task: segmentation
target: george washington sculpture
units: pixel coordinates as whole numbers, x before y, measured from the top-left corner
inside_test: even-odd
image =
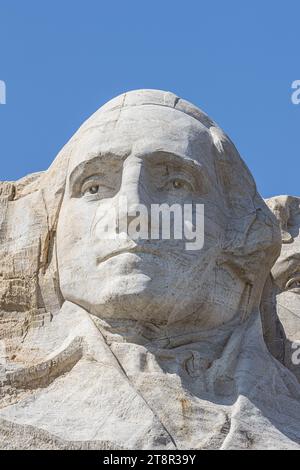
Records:
[[[272,357],[264,343],[259,308],[263,286],[280,251],[281,241],[278,223],[259,195],[252,177],[231,141],[209,117],[193,105],[168,92],[141,89],[121,95],[100,108],[78,131],[62,150],[48,171],[30,176],[14,183],[1,183],[0,227],[1,249],[0,295],[1,346],[0,448],[188,449],[298,449],[300,445],[300,387],[292,373]],[[205,207],[204,244],[200,250],[187,251],[181,239],[146,239],[119,233],[114,237],[101,237],[101,225],[110,226],[120,197],[126,197],[130,205],[175,204],[201,204]]]

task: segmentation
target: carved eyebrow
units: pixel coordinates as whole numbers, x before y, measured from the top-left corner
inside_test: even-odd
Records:
[[[73,169],[69,177],[69,183],[70,193],[73,195],[78,192],[83,181],[94,174],[100,175],[104,173],[104,164],[107,163],[119,164],[127,158],[130,152],[122,155],[110,152],[100,153],[82,162]],[[206,183],[208,179],[201,163],[185,155],[160,149],[149,152],[145,152],[141,154],[137,154],[136,156],[142,158],[143,160],[160,163],[165,162],[175,163],[181,167],[188,167],[192,172],[196,172],[201,181],[203,188],[206,187]]]
[[[113,153],[104,153],[102,154],[98,154],[93,157],[86,160],[82,162],[73,169],[69,177],[69,185],[71,193],[75,193],[78,188],[76,187],[85,179],[94,174],[99,174],[103,173],[103,167],[104,163],[113,163],[114,164],[122,162],[126,157],[125,155],[121,156]]]
[[[163,150],[159,149],[159,150],[149,152],[142,155],[142,158],[149,161],[157,161],[157,163],[169,161],[170,163],[174,162],[181,166],[186,166],[202,175],[204,170],[202,164],[196,160],[192,159],[192,158],[182,154],[176,152]]]
[[[179,168],[186,169],[194,176],[197,184],[198,190],[201,190],[202,195],[209,193],[210,183],[210,179],[203,165],[199,162],[186,155],[175,152],[159,149],[154,151],[147,153],[141,157],[147,161],[156,162],[158,166],[161,163],[169,163],[179,167]]]

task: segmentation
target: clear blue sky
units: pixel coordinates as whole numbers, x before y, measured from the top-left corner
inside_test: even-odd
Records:
[[[233,140],[254,175],[260,192],[265,197],[284,193],[300,196],[300,107],[291,103],[291,83],[300,78],[300,0],[273,1],[209,0],[126,0],[0,0],[0,79],[7,83],[7,105],[0,105],[0,180],[13,180],[31,172],[46,169],[60,149],[84,120],[102,104],[119,93],[136,88],[155,88],[172,91],[198,105],[220,124]]]

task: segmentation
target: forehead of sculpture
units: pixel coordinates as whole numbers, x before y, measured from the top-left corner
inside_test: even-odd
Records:
[[[72,171],[78,164],[104,154],[111,154],[114,158],[118,157],[124,159],[131,154],[141,156],[158,151],[162,151],[181,155],[201,162],[210,172],[214,171],[212,150],[213,142],[209,131],[202,123],[190,116],[173,108],[155,105],[142,105],[110,110],[89,120],[89,124],[82,127],[77,135],[76,141],[73,147],[69,170]]]

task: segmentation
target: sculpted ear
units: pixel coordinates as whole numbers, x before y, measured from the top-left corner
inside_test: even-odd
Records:
[[[221,188],[226,213],[227,224],[221,249],[222,257],[220,264],[234,272],[236,276],[244,282],[250,310],[254,306],[258,306],[264,284],[272,266],[280,253],[281,242],[278,222],[258,193],[254,180],[250,172],[240,157],[238,152],[231,140],[218,127],[211,127],[210,132],[214,146],[215,164],[218,181]]]
[[[257,191],[255,182],[249,170],[240,157],[239,153],[230,139],[219,128],[213,127],[210,130],[214,145],[216,166],[219,180],[223,189],[223,196],[228,216],[229,223],[226,232],[225,249],[232,250],[241,255],[245,255],[270,248],[280,244],[280,240],[277,221]]]

